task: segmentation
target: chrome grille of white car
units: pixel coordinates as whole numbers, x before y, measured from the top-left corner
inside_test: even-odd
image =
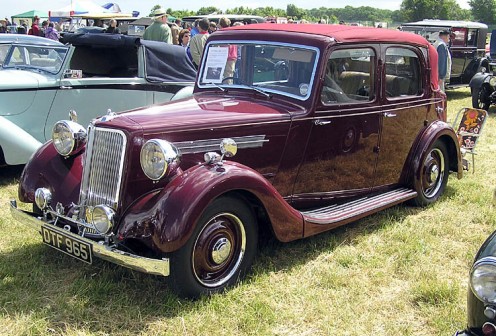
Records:
[[[88,141],[85,155],[82,184],[79,204],[83,206],[95,206],[100,204],[104,204],[111,207],[116,210],[118,204],[121,184],[125,150],[126,146],[126,136],[122,131],[104,128],[94,127],[90,126],[88,132]]]

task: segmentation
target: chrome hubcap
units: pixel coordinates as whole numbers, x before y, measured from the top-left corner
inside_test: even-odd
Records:
[[[218,266],[227,260],[231,252],[231,242],[226,238],[219,238],[214,244],[212,248],[211,255],[212,259]]]
[[[438,179],[439,175],[439,169],[437,165],[436,164],[432,166],[430,170],[430,182],[432,183],[436,181]]]

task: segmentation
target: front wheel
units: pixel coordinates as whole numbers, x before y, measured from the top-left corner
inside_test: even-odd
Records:
[[[171,274],[169,278],[169,283],[177,294],[184,297],[193,298],[214,293],[221,292],[226,288],[235,284],[239,279],[243,277],[253,261],[257,251],[258,231],[256,220],[250,208],[242,201],[236,198],[222,197],[213,201],[205,210],[199,220],[191,237],[183,247],[171,255]]]
[[[486,85],[482,85],[479,89],[477,88],[472,88],[471,92],[472,98],[472,102],[473,108],[483,109],[487,111],[489,109],[490,105],[490,92],[487,86]]]
[[[449,173],[449,159],[447,155],[447,150],[445,144],[438,139],[429,150],[423,159],[420,168],[419,176],[416,174],[414,178],[414,188],[417,193],[417,197],[413,199],[413,204],[417,206],[425,206],[435,202],[443,193],[446,187]]]

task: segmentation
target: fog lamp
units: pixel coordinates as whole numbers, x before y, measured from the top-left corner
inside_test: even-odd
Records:
[[[50,191],[48,189],[44,188],[37,188],[35,192],[35,202],[38,208],[42,210],[46,209],[50,204],[52,199],[52,195]]]
[[[92,213],[92,223],[96,231],[101,234],[107,234],[113,226],[114,222],[115,212],[110,207],[103,205],[99,205],[94,207]]]

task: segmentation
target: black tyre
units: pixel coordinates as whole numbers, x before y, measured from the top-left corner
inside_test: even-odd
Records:
[[[448,180],[449,170],[449,159],[447,155],[447,150],[445,144],[438,139],[429,150],[423,159],[420,168],[420,177],[414,177],[414,190],[418,193],[417,197],[412,200],[414,205],[419,206],[426,206],[436,201],[444,192]]]
[[[170,256],[171,273],[168,279],[171,286],[178,295],[183,297],[194,298],[214,293],[221,292],[226,288],[235,284],[243,277],[252,264],[257,251],[258,231],[256,220],[250,208],[241,200],[229,197],[220,197],[208,206],[200,218],[191,237],[185,245]]]
[[[475,88],[471,89],[472,100],[472,104],[473,108],[483,109],[487,111],[489,109],[490,105],[490,99],[489,97],[491,92],[490,91],[487,86],[488,85],[482,85],[479,89]]]

